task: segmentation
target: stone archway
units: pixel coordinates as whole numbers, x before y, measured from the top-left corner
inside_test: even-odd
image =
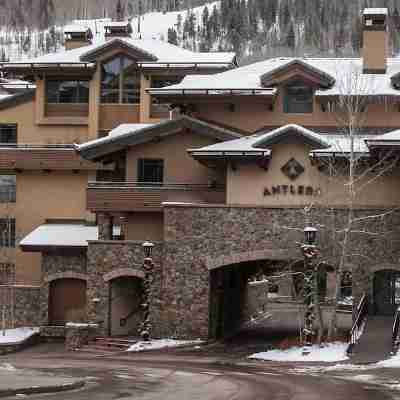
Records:
[[[143,293],[143,281],[144,275],[143,271],[129,268],[121,268],[112,271],[104,275],[103,279],[108,285],[108,334],[111,336],[138,336],[140,325],[142,321],[142,310],[141,306]]]
[[[250,290],[249,281],[250,277],[256,275],[261,271],[263,276],[266,270],[270,269],[270,274],[274,271],[280,271],[283,264],[287,264],[299,259],[299,255],[294,251],[280,250],[268,250],[240,253],[206,260],[205,264],[209,271],[209,337],[216,338],[228,337],[234,334],[242,327],[243,323],[249,320],[250,314],[254,309],[254,305],[264,308],[266,301],[262,304],[249,297],[258,292],[257,290]],[[286,296],[291,298],[291,275],[286,280],[282,280],[282,286],[284,287]],[[263,294],[263,299],[268,298],[268,294]]]

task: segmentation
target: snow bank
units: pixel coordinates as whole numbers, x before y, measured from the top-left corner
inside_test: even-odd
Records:
[[[335,362],[348,359],[346,352],[348,345],[347,343],[337,342],[326,344],[321,347],[316,345],[312,346],[310,354],[306,355],[302,355],[303,347],[294,347],[287,350],[273,350],[254,354],[248,357],[252,359],[287,362]]]
[[[383,360],[377,363],[376,366],[380,367],[393,368],[399,368],[400,366],[400,352],[397,353],[397,354],[389,358],[390,359]]]
[[[0,330],[0,345],[3,344],[14,344],[22,342],[26,340],[35,334],[39,333],[39,328],[21,327],[23,328],[9,329],[4,330],[6,331]]]
[[[130,347],[127,351],[132,351],[136,352],[146,350],[152,350],[166,348],[176,347],[186,345],[197,345],[203,342],[199,339],[195,340],[185,340],[163,339],[159,339],[157,340],[152,340],[148,342],[140,341]]]

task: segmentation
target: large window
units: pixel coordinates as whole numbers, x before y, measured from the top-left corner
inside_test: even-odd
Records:
[[[101,103],[123,103],[136,104],[140,103],[140,73],[134,61],[124,56],[119,56],[102,65],[101,90]]]
[[[13,218],[0,218],[0,247],[15,247],[15,235],[16,237],[15,228],[15,219]]]
[[[305,85],[301,82],[296,82],[289,85],[285,87],[284,106],[284,113],[313,113],[313,89]]]
[[[164,160],[160,159],[138,159],[138,181],[144,183],[149,183],[160,184],[163,182],[164,168]]]
[[[0,263],[0,285],[7,285],[14,284],[15,282],[15,265],[11,263]]]
[[[16,176],[14,175],[0,175],[0,203],[11,203],[16,201]]]
[[[13,144],[17,143],[17,124],[0,124],[0,143],[13,143]]]
[[[79,80],[47,80],[46,85],[46,93],[47,103],[89,103],[89,81]]]

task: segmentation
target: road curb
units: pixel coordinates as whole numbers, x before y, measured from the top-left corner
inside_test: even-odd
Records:
[[[23,388],[9,389],[0,389],[0,398],[8,397],[10,396],[14,396],[18,394],[22,394],[26,395],[37,394],[56,393],[61,392],[78,389],[82,388],[86,382],[82,380],[77,381],[60,385],[36,386],[27,387]]]

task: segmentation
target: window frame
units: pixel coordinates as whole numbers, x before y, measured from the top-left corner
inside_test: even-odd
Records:
[[[308,85],[301,81],[297,81],[286,85],[284,88],[283,111],[286,114],[312,114],[314,110],[314,88]],[[303,102],[297,101],[298,104],[302,104],[304,110],[294,110],[293,107],[295,108],[296,100],[292,98],[296,95],[289,92],[295,89],[299,90],[303,89],[303,90],[308,92],[307,94],[311,98],[307,102]],[[309,109],[305,109],[306,105]]]
[[[18,131],[18,124],[16,123],[0,123],[0,143],[3,144],[15,144],[17,143]],[[5,128],[9,129],[12,128],[13,132],[8,135],[12,138],[11,139],[3,140],[3,133],[4,135],[3,129],[5,129]],[[13,137],[15,134],[15,138]]]
[[[0,248],[15,248],[16,240],[16,222],[15,218],[0,218]],[[10,229],[10,237],[5,237],[4,233],[8,233],[8,229]]]
[[[126,77],[133,76],[126,73],[124,65],[124,60],[128,60],[133,65],[137,64],[135,60],[125,54],[120,53],[113,57],[103,61],[101,65],[103,66],[106,64],[118,59],[119,61],[118,84],[118,89],[107,89],[104,85],[103,80],[104,68],[101,69],[100,84],[100,104],[120,104],[139,105],[141,98],[141,74],[139,69],[135,67],[136,76],[138,84],[137,88],[133,89],[126,89]],[[107,101],[103,101],[103,90],[107,90],[114,93],[118,91],[118,101],[114,102]],[[137,98],[137,102],[133,102],[125,101],[127,99],[126,94],[130,93],[134,93],[136,98]]]
[[[45,84],[45,94],[46,104],[64,104],[62,105],[69,104],[80,104],[84,105],[89,104],[90,96],[90,79],[78,79],[56,78],[58,79],[47,78]],[[67,102],[60,101],[60,84],[64,82],[76,82],[77,84],[76,96],[75,101]],[[49,101],[49,83],[54,82],[58,83],[58,87],[56,96],[58,101]],[[81,94],[81,87],[86,87],[82,83],[87,83],[87,101],[79,101],[82,99]]]
[[[164,159],[160,158],[139,158],[137,161],[137,181],[141,184],[148,184],[158,186],[162,185],[164,183],[164,179],[165,163]],[[145,163],[153,163],[153,168],[159,168],[160,171],[151,174],[152,176],[157,175],[161,175],[161,179],[162,180],[146,179],[146,166]],[[159,163],[159,165],[156,164]],[[160,173],[161,170],[161,174]]]
[[[15,203],[16,201],[16,175],[8,174],[0,174],[0,177],[14,177],[14,180],[13,184],[8,184],[2,185],[1,180],[0,178],[0,181],[0,204],[9,203]]]

